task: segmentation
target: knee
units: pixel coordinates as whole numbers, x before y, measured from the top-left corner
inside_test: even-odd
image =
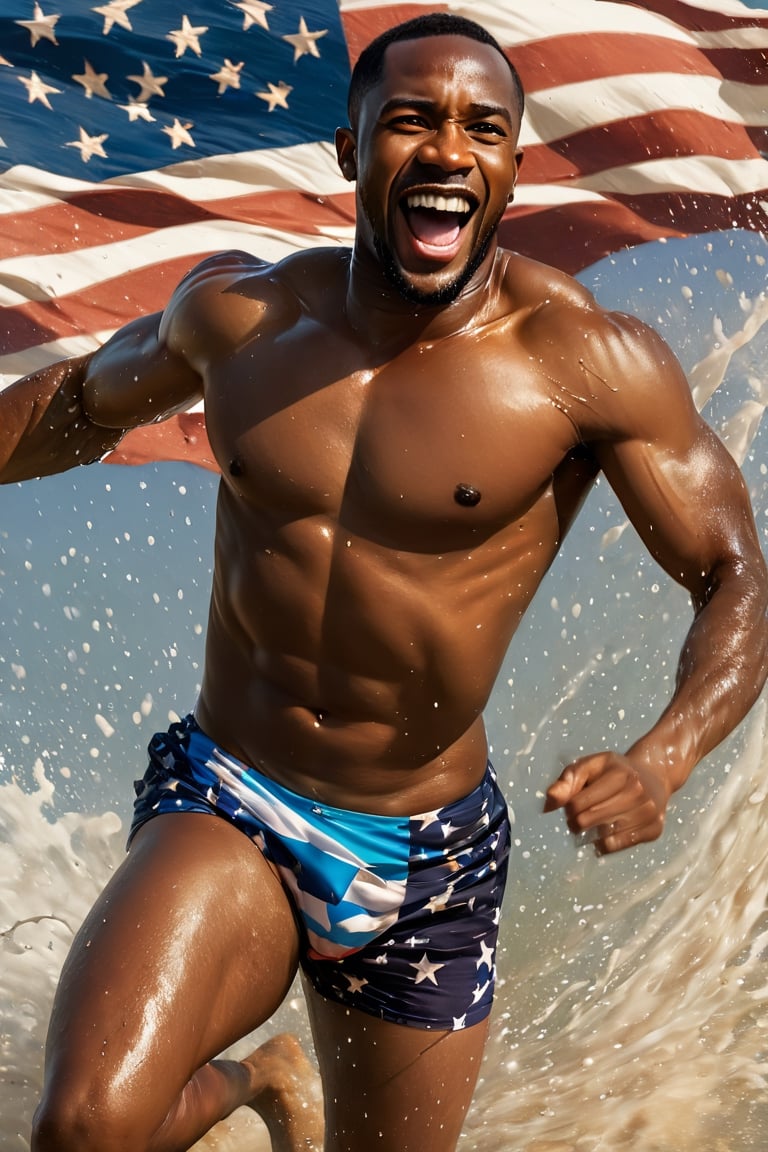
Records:
[[[137,1133],[129,1118],[93,1098],[79,1099],[75,1093],[60,1095],[50,1092],[44,1096],[33,1117],[30,1147],[30,1152],[140,1152],[148,1146],[146,1135]]]

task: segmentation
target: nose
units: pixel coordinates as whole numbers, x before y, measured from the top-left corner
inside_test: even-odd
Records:
[[[423,142],[418,153],[419,160],[426,166],[435,166],[447,171],[466,171],[474,165],[474,157],[469,138],[461,125],[455,121],[446,119],[435,128]]]

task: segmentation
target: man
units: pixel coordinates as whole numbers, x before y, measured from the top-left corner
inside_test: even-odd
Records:
[[[492,994],[496,935],[508,848],[507,814],[488,763],[482,713],[509,641],[596,473],[601,467],[652,553],[691,593],[696,615],[683,650],[674,697],[656,723],[627,750],[584,756],[549,786],[546,809],[564,808],[572,832],[593,830],[599,851],[609,854],[660,836],[670,795],[750,708],[768,671],[767,575],[743,484],[729,455],[697,415],[680,369],[661,340],[635,319],[604,312],[571,278],[498,248],[496,229],[516,183],[522,98],[518,80],[495,41],[473,23],[439,15],[419,19],[374,42],[356,67],[350,94],[350,125],[336,135],[341,172],[358,186],[355,250],[328,249],[293,256],[273,267],[240,252],[206,260],[181,283],[163,314],[132,322],[95,353],[29,376],[2,396],[1,479],[13,481],[99,458],[129,427],[169,416],[204,395],[209,436],[222,472],[204,681],[193,715],[152,740],[149,771],[139,783],[130,852],[75,941],[52,1012],[43,1099],[32,1136],[35,1152],[181,1149],[242,1103],[262,1112],[277,1150],[448,1152],[456,1146],[485,1045]],[[301,963],[324,1092],[325,1122],[299,1099],[306,1068],[290,1038],[278,1037],[244,1062],[214,1060],[217,1053],[273,1015]]]

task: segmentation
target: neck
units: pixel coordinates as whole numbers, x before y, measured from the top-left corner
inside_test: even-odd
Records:
[[[405,298],[387,279],[378,260],[356,245],[352,254],[348,277],[345,306],[348,325],[370,345],[378,348],[405,347],[413,343],[440,339],[487,321],[497,295],[494,289],[499,251],[494,243],[477,271],[455,299],[447,304],[422,304]]]

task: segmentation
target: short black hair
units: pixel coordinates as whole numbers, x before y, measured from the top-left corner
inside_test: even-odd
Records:
[[[517,101],[517,109],[521,119],[524,111],[524,91],[519,75],[497,40],[482,26],[471,20],[450,13],[429,13],[404,22],[380,34],[363,50],[354,67],[350,81],[348,99],[348,113],[351,127],[356,128],[362,102],[365,96],[382,78],[384,71],[384,58],[387,48],[393,43],[424,38],[449,35],[462,36],[490,46],[502,56],[509,68]]]

